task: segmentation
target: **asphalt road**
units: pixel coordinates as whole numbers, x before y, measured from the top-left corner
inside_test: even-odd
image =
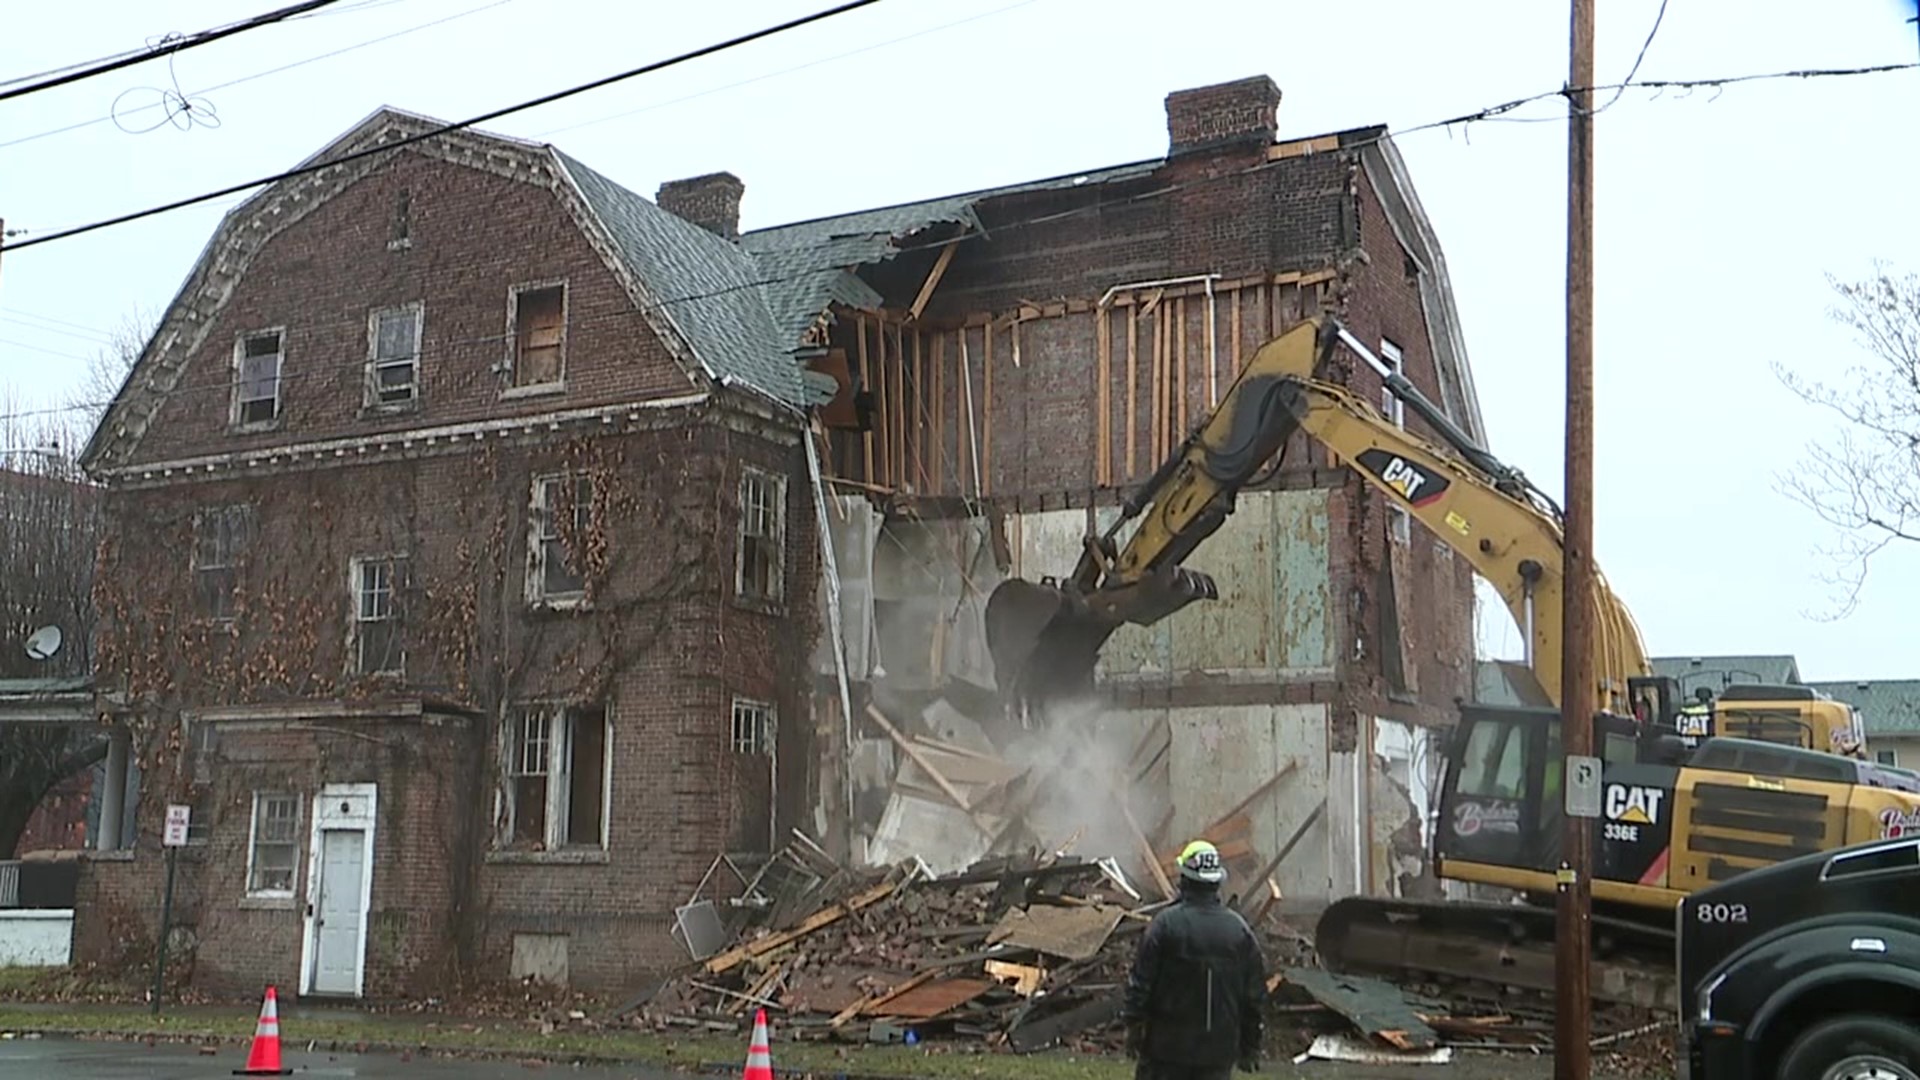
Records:
[[[215,1055],[203,1055],[191,1047],[119,1042],[88,1042],[49,1038],[0,1041],[0,1076],[50,1080],[227,1080],[245,1063],[245,1048],[228,1046]],[[403,1061],[396,1056],[310,1053],[289,1048],[283,1055],[283,1067],[293,1069],[293,1076],[320,1080],[526,1080],[548,1072],[582,1080],[688,1080],[688,1076],[641,1069],[527,1065],[517,1062],[481,1062],[432,1059]]]

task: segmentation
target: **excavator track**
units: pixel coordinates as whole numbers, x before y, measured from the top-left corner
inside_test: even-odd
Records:
[[[1315,945],[1324,966],[1340,973],[1431,977],[1551,993],[1555,990],[1555,913],[1552,908],[1495,903],[1403,901],[1351,896],[1328,907],[1316,927]],[[1592,998],[1670,1012],[1679,1007],[1672,932],[1638,922],[1596,914],[1593,918]]]

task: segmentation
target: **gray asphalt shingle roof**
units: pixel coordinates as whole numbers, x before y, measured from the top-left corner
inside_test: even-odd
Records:
[[[762,293],[762,271],[751,256],[735,244],[660,207],[565,154],[558,154],[591,210],[608,230],[629,270],[649,286],[667,315],[682,332],[698,359],[715,377],[741,381],[789,404],[802,405],[818,399],[809,395],[800,364],[792,353],[800,339],[777,326]]]
[[[1920,680],[1905,679],[1901,680],[1844,680],[1811,682],[1810,686],[1832,698],[1849,704],[1859,711],[1868,734],[1907,734],[1920,733]]]
[[[1791,685],[1802,683],[1795,656],[1790,655],[1655,656],[1650,662],[1655,674],[1673,678],[1680,682],[1682,691],[1689,693],[1701,686],[1717,691],[1729,683],[1748,682],[1770,685]]]

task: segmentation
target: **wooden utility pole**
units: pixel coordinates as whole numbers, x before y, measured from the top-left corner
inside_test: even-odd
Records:
[[[1592,645],[1594,578],[1592,555],[1593,455],[1593,114],[1595,0],[1572,0],[1569,86],[1566,353],[1566,408],[1562,705],[1562,753],[1568,758],[1590,756],[1597,684]],[[1567,814],[1557,896],[1555,1080],[1587,1080],[1590,1074],[1591,856],[1592,820]],[[1563,786],[1572,780],[1572,767],[1563,759]]]

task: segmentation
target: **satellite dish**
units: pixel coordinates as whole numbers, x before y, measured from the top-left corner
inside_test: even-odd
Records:
[[[62,630],[56,625],[47,625],[34,632],[25,643],[25,651],[31,659],[43,661],[49,659],[57,653],[63,642]]]

